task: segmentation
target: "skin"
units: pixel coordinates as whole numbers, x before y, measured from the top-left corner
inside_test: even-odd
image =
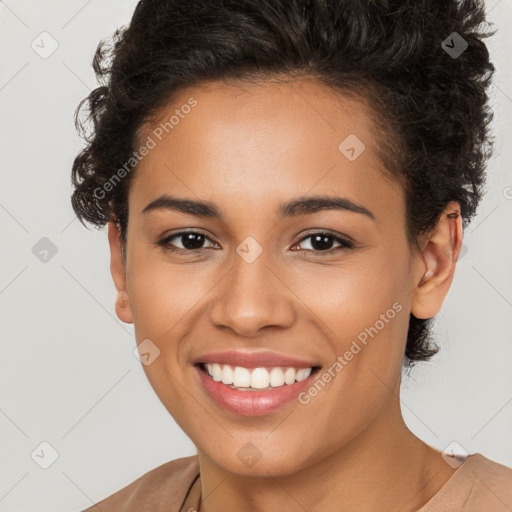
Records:
[[[117,290],[116,313],[125,323],[134,323],[137,344],[148,337],[162,353],[144,370],[159,399],[197,447],[200,467],[201,512],[243,511],[413,511],[425,504],[455,472],[436,451],[417,438],[407,428],[401,415],[399,398],[402,362],[410,312],[419,318],[431,318],[439,312],[452,281],[463,235],[460,215],[455,219],[445,214],[461,211],[456,201],[449,204],[434,230],[411,248],[406,242],[404,193],[398,184],[386,177],[375,150],[378,144],[368,107],[312,81],[299,80],[286,84],[268,82],[244,87],[217,81],[183,90],[161,113],[165,120],[192,95],[199,103],[140,163],[130,187],[126,254],[122,249],[117,225],[108,224],[112,276]],[[257,417],[240,416],[221,409],[204,391],[191,361],[198,355],[221,350],[270,350],[316,362],[326,369],[348,350],[356,336],[374,323],[398,301],[403,308],[307,405],[294,401],[274,413]],[[327,210],[279,220],[278,206],[294,197],[326,194],[346,197],[372,211],[376,220],[351,211]],[[167,210],[142,213],[143,208],[162,194],[214,203],[224,214],[224,221]],[[183,230],[199,231],[209,237],[197,253],[174,254],[154,243]],[[353,238],[356,247],[325,255],[305,236],[323,230]],[[348,161],[337,148],[349,134],[356,134],[367,148],[355,161]],[[249,265],[235,250],[248,235],[256,239],[264,252]],[[262,458],[249,468],[236,455],[248,442],[256,446]],[[175,237],[171,243],[185,251],[182,237]],[[156,123],[141,130],[143,141]],[[341,246],[332,238],[329,248]]]

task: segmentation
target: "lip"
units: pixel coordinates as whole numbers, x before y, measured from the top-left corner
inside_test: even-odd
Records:
[[[207,363],[228,364],[232,366],[239,366],[247,368],[270,367],[283,367],[306,368],[321,366],[318,362],[307,361],[269,351],[256,352],[238,351],[225,351],[206,354],[198,357],[193,361],[194,366],[203,363]]]
[[[224,409],[235,414],[249,417],[266,415],[278,410],[298,397],[298,395],[306,389],[311,386],[319,371],[318,369],[313,371],[307,379],[290,385],[285,385],[264,391],[240,391],[229,387],[221,382],[215,381],[202,369],[200,363],[194,367],[205,391],[214,401]]]

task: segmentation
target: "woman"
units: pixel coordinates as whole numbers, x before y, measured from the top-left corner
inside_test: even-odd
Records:
[[[400,412],[401,364],[428,360],[438,349],[432,342],[430,321],[440,310],[451,285],[466,226],[474,215],[482,194],[491,116],[486,93],[493,70],[480,28],[484,18],[483,5],[475,2],[315,0],[195,0],[186,2],[141,0],[128,27],[116,31],[112,45],[100,44],[93,65],[101,84],[81,105],[89,108],[92,125],[85,133],[87,145],[74,161],[72,205],[81,220],[108,227],[112,274],[117,292],[116,313],[122,321],[134,324],[139,354],[148,379],[164,406],[197,447],[197,455],[170,461],[87,510],[118,511],[268,511],[398,511],[511,510],[511,470],[478,454],[460,458],[427,445],[408,430]]]

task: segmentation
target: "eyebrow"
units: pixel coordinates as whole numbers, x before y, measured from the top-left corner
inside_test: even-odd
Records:
[[[278,211],[281,218],[310,214],[325,210],[339,210],[348,211],[365,215],[375,221],[375,215],[365,207],[346,198],[331,196],[303,196],[292,200],[281,205]],[[167,210],[176,211],[195,216],[224,220],[221,210],[214,204],[210,202],[179,198],[164,194],[147,205],[142,211],[142,213],[159,210]]]

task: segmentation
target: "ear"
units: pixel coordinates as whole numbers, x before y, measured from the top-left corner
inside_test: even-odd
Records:
[[[117,224],[113,222],[108,222],[108,237],[110,248],[111,257],[110,262],[110,268],[117,294],[115,304],[115,310],[117,315],[120,320],[126,323],[133,323],[132,315],[126,282],[126,276],[125,263],[123,259],[122,248],[119,228]]]
[[[420,243],[420,251],[416,261],[417,275],[422,276],[413,293],[411,312],[416,318],[425,319],[434,317],[440,310],[451,285],[455,271],[457,261],[461,248],[463,238],[462,219],[460,213],[460,206],[457,202],[451,201],[441,215],[436,226]]]

